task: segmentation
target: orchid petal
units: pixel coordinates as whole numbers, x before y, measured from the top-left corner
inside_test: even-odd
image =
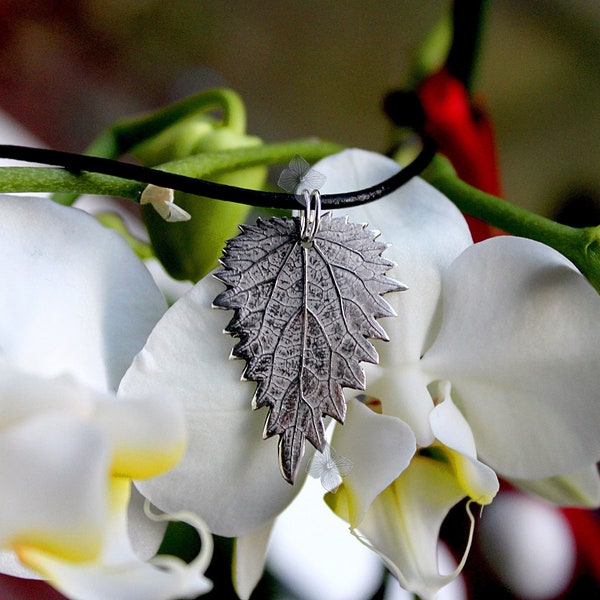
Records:
[[[457,577],[440,589],[435,596],[435,600],[469,600],[466,585],[464,579],[460,576]],[[418,598],[414,594],[403,589],[395,577],[390,574],[386,577],[384,596],[384,600],[415,600]],[[456,560],[446,544],[442,543],[438,547],[438,559],[441,572],[451,572],[457,568],[457,564]]]
[[[348,209],[347,213],[351,222],[368,222],[369,228],[381,231],[381,240],[392,245],[383,255],[398,264],[387,273],[408,286],[409,291],[385,295],[387,299],[399,316],[381,320],[391,342],[377,344],[382,364],[389,365],[418,361],[430,340],[438,308],[443,270],[472,242],[466,222],[456,207],[446,197],[420,178],[415,177],[400,188],[376,202]],[[401,168],[396,162],[380,154],[352,148],[321,160],[313,166],[327,178],[321,189],[321,194],[348,192],[377,184],[397,173]]]
[[[377,398],[382,404],[382,411],[386,414],[397,418],[409,425],[415,435],[418,446],[427,446],[433,442],[434,438],[429,422],[429,415],[434,406],[433,400],[428,390],[427,386],[430,381],[430,376],[422,372],[418,364],[409,364],[391,365],[366,365],[368,395]]]
[[[444,314],[442,327],[434,344],[424,357],[423,368],[438,377],[452,381],[453,397],[471,426],[480,458],[503,476],[524,479],[538,479],[569,473],[600,458],[598,383],[600,324],[600,297],[566,258],[540,243],[520,238],[498,237],[468,248],[449,268],[444,287]]]
[[[53,586],[74,600],[105,600],[109,598],[119,598],[137,600],[177,600],[183,598],[191,599],[210,591],[212,583],[199,574],[193,580],[184,562],[178,561],[170,565],[170,569],[159,568],[148,562],[137,561],[120,566],[107,567],[102,565],[76,565],[56,560],[52,555],[46,555],[37,551],[32,551],[28,558],[36,563],[37,567],[48,574]]]
[[[158,324],[122,381],[119,394],[122,399],[147,394],[164,397],[184,405],[188,427],[188,444],[182,461],[169,472],[147,481],[137,482],[138,489],[162,511],[171,512],[184,508],[203,516],[214,533],[227,536],[244,536],[265,526],[286,507],[300,488],[301,477],[293,487],[284,481],[279,471],[277,456],[277,441],[273,438],[262,440],[264,415],[250,410],[254,384],[240,381],[242,362],[228,360],[233,344],[232,338],[222,333],[231,317],[231,313],[211,308],[212,301],[224,286],[209,275],[172,306]]]
[[[3,432],[0,438],[0,454],[11,459],[0,462],[0,485],[2,490],[11,490],[3,496],[0,524],[0,543],[2,547],[15,549],[23,561],[23,551],[31,547],[42,548],[59,556],[64,560],[79,562],[94,559],[101,549],[104,522],[107,509],[105,502],[108,482],[107,475],[110,462],[110,449],[101,435],[87,423],[69,415],[47,413],[30,419]]]
[[[24,565],[20,561],[16,553],[11,550],[2,550],[0,553],[0,573],[14,577],[29,579],[43,579],[42,575]]]
[[[246,536],[236,538],[234,547],[233,568],[233,582],[236,593],[241,600],[248,600],[263,574],[265,565],[267,549],[271,534],[274,522],[274,520],[264,528]]]
[[[372,504],[355,535],[382,558],[388,567],[404,588],[413,592],[424,598],[432,598],[439,589],[447,584],[457,575],[457,571],[448,575],[440,575],[438,568],[438,544],[440,528],[449,511],[465,494],[447,464],[422,456],[416,456],[410,465],[391,486],[386,489]]]
[[[94,394],[68,377],[47,380],[27,375],[5,367],[0,367],[0,435],[14,427],[29,423],[46,415],[66,414],[68,418],[93,420],[94,416],[93,402],[107,403],[105,397]],[[136,493],[129,506],[128,522],[137,555],[146,560],[155,554],[163,537],[165,525],[152,523],[142,512],[143,497]],[[93,470],[91,465],[85,458],[92,446],[85,444],[85,454],[81,456],[78,450],[69,454],[69,461],[64,462],[64,469],[68,468],[72,461],[76,461],[72,484],[79,485],[76,478],[80,468],[84,468],[86,476],[101,477],[100,481],[106,480],[112,462],[113,452],[101,470],[101,474]],[[0,552],[0,572],[19,577],[40,578],[39,574],[23,565],[12,551]],[[42,494],[31,494],[31,486],[35,484],[42,486],[45,480],[36,480],[19,473],[19,481],[26,481],[28,497],[37,498],[44,503],[44,509],[52,511],[57,507],[46,501],[47,490]],[[90,509],[106,492],[101,487],[89,485],[85,479],[79,482],[85,491],[99,496],[83,500]],[[67,489],[58,476],[45,469],[52,481],[60,486],[59,501]],[[146,429],[140,425],[148,420],[144,414],[132,430],[138,433]],[[35,450],[38,439],[31,439],[33,452],[39,451],[46,458],[44,447]],[[73,524],[75,520],[70,507],[66,506],[68,523]],[[120,423],[120,416],[117,410],[114,416],[115,423]],[[113,401],[113,405],[123,409],[125,404]],[[75,501],[78,495],[70,492],[68,498]],[[45,433],[39,438],[44,444],[47,439]],[[106,426],[108,421],[106,412],[102,418]],[[172,423],[173,417],[169,416],[165,423]],[[33,517],[33,513],[24,517],[27,521]],[[99,423],[93,423],[94,430]],[[163,441],[159,435],[159,445]],[[163,419],[158,415],[161,425]],[[61,438],[61,444],[67,442]],[[98,435],[98,430],[91,435]],[[20,506],[20,499],[15,503]]]
[[[497,493],[499,489],[499,483],[496,475],[492,469],[477,460],[476,450],[473,435],[468,423],[451,400],[449,385],[441,385],[443,401],[434,408],[430,415],[431,428],[436,438],[444,445],[440,448],[435,446],[450,461],[458,481],[467,495],[476,502],[482,505],[489,504]]]
[[[349,522],[352,527],[358,527],[371,504],[379,494],[393,482],[408,465],[416,450],[415,437],[409,427],[397,418],[378,414],[357,400],[351,400],[348,404],[345,426],[335,428],[332,443],[338,455],[348,458],[353,465],[336,494],[327,494],[326,500],[332,510]]]
[[[169,570],[157,567],[148,562],[138,561],[120,566],[107,567],[102,565],[77,565],[56,560],[52,555],[45,555],[38,551],[32,551],[28,558],[36,563],[37,567],[47,573],[53,585],[74,600],[106,600],[106,598],[119,598],[137,600],[177,600],[181,598],[194,598],[211,590],[212,584],[199,574],[195,580],[189,581],[189,574],[183,561],[174,563]]]
[[[90,216],[76,209],[61,206],[42,198],[1,196],[2,232],[0,239],[0,269],[3,275],[3,293],[0,299],[0,354],[16,367],[45,376],[52,376],[67,372],[94,389],[115,389],[134,355],[139,351],[153,326],[166,308],[164,300],[147,271],[119,235],[101,226]]]
[[[0,545],[14,551],[2,553],[2,565],[9,573],[29,577],[29,571],[16,567],[15,554],[23,565],[40,573],[71,598],[152,598],[163,599],[198,596],[212,586],[203,576],[208,549],[188,566],[173,557],[160,557],[158,565],[146,563],[134,553],[128,534],[128,512],[132,474],[150,475],[170,466],[179,456],[185,439],[182,418],[176,407],[161,401],[134,401],[123,403],[108,395],[90,390],[69,377],[50,379],[32,376],[1,365],[0,372],[0,452],[5,458],[0,464],[3,510],[0,514]],[[139,537],[147,544],[152,543],[147,533]]]
[[[29,419],[45,413],[62,412],[82,418],[88,418],[92,415],[94,401],[101,395],[81,386],[72,378],[68,376],[62,376],[51,379],[47,379],[24,373],[5,364],[0,362],[0,432],[18,424],[25,423]]]
[[[148,519],[144,506],[146,500],[132,484],[131,489],[131,495],[127,510],[127,532],[134,552],[136,556],[143,560],[147,560],[155,555],[159,548],[163,540],[167,525],[166,521],[155,521]]]
[[[349,219],[354,222],[367,222],[370,228],[381,231],[381,240],[392,245],[384,252],[384,257],[397,263],[387,274],[408,286],[408,291],[386,294],[385,299],[397,313],[397,317],[381,319],[381,323],[390,338],[389,342],[374,342],[380,357],[380,367],[365,365],[369,394],[378,397],[384,404],[384,413],[396,416],[411,426],[420,445],[429,445],[433,440],[427,418],[433,406],[425,386],[429,383],[418,368],[418,363],[437,331],[439,324],[440,299],[443,271],[472,242],[466,222],[458,210],[446,197],[420,178],[415,177],[399,189],[376,202],[347,210]],[[342,152],[318,162],[314,167],[328,178],[320,191],[324,193],[351,191],[374,185],[397,173],[401,169],[397,163],[379,154],[355,149]]]
[[[0,537],[3,547],[16,549],[21,554],[29,546],[38,546],[59,554],[63,559],[79,561],[95,557],[102,545],[104,523],[107,512],[106,500],[112,451],[109,441],[92,422],[93,403],[106,398],[103,394],[92,392],[66,376],[51,380],[32,376],[2,365],[0,369],[0,445],[5,458],[0,465],[3,493],[3,509],[0,522]],[[30,576],[15,566],[13,553],[3,553],[3,571],[19,576]]]
[[[61,412],[83,419],[87,419],[105,435],[111,448],[113,475],[133,478],[142,478],[154,476],[174,466],[182,456],[185,442],[185,425],[182,411],[175,409],[173,405],[163,400],[137,399],[125,403],[117,401],[114,397],[85,388],[68,375],[49,379],[28,375],[0,363],[0,432],[10,427],[45,413]]]
[[[93,419],[95,424],[110,440],[113,451],[112,471],[114,476],[126,477],[132,479],[141,479],[155,476],[171,468],[178,463],[184,452],[186,438],[183,411],[177,410],[172,401],[143,399],[130,399],[126,402],[120,402],[111,397],[96,403]]]
[[[206,565],[197,566],[194,560],[189,566],[179,559],[172,557],[158,557],[152,562],[145,562],[136,557],[131,547],[127,534],[126,509],[129,499],[130,483],[126,480],[113,480],[113,495],[111,519],[107,535],[107,543],[100,560],[88,563],[82,562],[78,564],[61,560],[55,556],[37,548],[27,548],[23,555],[26,562],[31,564],[51,581],[53,586],[75,600],[103,600],[107,598],[119,598],[135,600],[175,600],[181,598],[193,598],[211,590],[212,584],[202,575]]]
[[[511,479],[510,482],[522,489],[561,506],[596,508],[600,505],[600,478],[597,464],[592,464],[567,475],[537,480],[527,480]]]

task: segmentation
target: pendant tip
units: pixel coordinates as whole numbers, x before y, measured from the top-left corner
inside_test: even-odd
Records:
[[[279,463],[280,471],[284,479],[292,485],[294,484],[305,452],[305,438],[303,434],[298,432],[296,428],[290,428],[281,433],[279,439]]]

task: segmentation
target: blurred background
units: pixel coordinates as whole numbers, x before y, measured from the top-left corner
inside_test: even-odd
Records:
[[[271,141],[314,135],[349,145],[384,151],[389,145],[389,125],[380,107],[384,92],[409,85],[410,62],[419,44],[449,6],[449,0],[346,1],[229,0],[0,0],[0,106],[53,148],[81,151],[102,128],[117,118],[164,105],[183,96],[216,86],[230,86],[239,92],[247,103],[250,132]],[[480,59],[473,88],[486,101],[496,127],[505,194],[509,200],[545,214],[551,214],[559,200],[570,194],[596,195],[600,181],[597,158],[600,154],[600,44],[600,4],[595,0],[493,0],[488,3]]]
[[[397,0],[393,2],[289,0],[0,0],[0,107],[51,148],[81,152],[99,132],[116,119],[152,109],[208,88],[228,86],[242,95],[248,110],[248,132],[269,141],[315,136],[348,145],[384,151],[391,142],[391,126],[381,108],[383,96],[392,89],[409,88],[413,58],[421,42],[451,6],[449,0]],[[493,0],[488,3],[479,61],[472,88],[487,107],[495,125],[505,198],[542,214],[555,215],[569,198],[588,205],[593,224],[599,223],[600,157],[600,3],[596,0]],[[493,595],[488,583],[486,598],[550,598],[558,595],[514,595],[496,582]],[[376,596],[381,574],[377,565],[373,591],[336,597],[342,599]],[[484,561],[476,548],[469,576],[473,578]],[[577,597],[590,597],[598,591],[595,579]],[[322,599],[322,586],[314,597]],[[335,566],[326,575],[333,579]]]

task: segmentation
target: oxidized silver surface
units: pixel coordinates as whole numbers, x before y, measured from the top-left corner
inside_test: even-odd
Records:
[[[214,307],[236,310],[225,331],[240,339],[232,354],[248,361],[242,378],[258,382],[252,408],[268,406],[269,410],[264,429],[264,438],[279,435],[279,459],[282,476],[293,484],[304,452],[305,438],[322,452],[326,443],[323,416],[331,416],[343,424],[346,408],[342,387],[365,389],[365,375],[359,361],[378,363],[377,351],[366,338],[387,339],[386,333],[374,319],[394,315],[393,310],[380,295],[407,288],[385,275],[393,263],[381,257],[387,245],[376,240],[378,233],[367,229],[365,225],[349,223],[346,218],[334,218],[328,213],[316,222],[310,240],[301,237],[305,224],[298,218],[275,218],[258,221],[256,226],[240,226],[241,234],[227,242],[221,262],[224,268],[215,274],[228,288],[214,299]]]

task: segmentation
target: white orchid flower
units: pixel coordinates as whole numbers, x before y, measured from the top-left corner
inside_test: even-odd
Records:
[[[174,466],[182,455],[186,439],[184,418],[177,406],[151,394],[124,402],[116,399],[115,392],[122,375],[165,310],[165,302],[148,272],[120,237],[80,210],[59,206],[46,199],[4,196],[0,197],[1,214],[0,259],[3,287],[0,297],[0,470],[2,509],[0,513],[0,571],[18,576],[43,577],[71,599],[132,598],[164,599],[194,597],[212,588],[203,575],[211,550],[211,537],[206,538],[201,555],[190,566],[173,557],[159,557],[148,563],[162,536],[162,528],[140,528],[141,518],[130,503],[131,480],[152,477]],[[175,519],[197,522],[189,515],[174,515]]]
[[[391,342],[377,344],[380,365],[367,365],[366,404],[351,399],[344,427],[336,426],[330,446],[353,465],[335,494],[327,494],[328,503],[349,522],[354,535],[377,552],[406,587],[429,598],[455,574],[441,576],[436,562],[440,526],[451,507],[464,497],[483,505],[491,501],[499,488],[496,473],[564,501],[596,504],[600,498],[598,475],[591,468],[600,455],[598,384],[600,298],[568,260],[542,244],[506,236],[473,246],[464,218],[450,201],[418,177],[380,201],[347,211],[352,222],[365,222],[382,232],[382,240],[393,245],[384,255],[398,264],[389,274],[408,286],[408,291],[385,296],[399,316],[381,320]],[[169,309],[124,377],[119,394],[154,392],[180,400],[186,408],[191,437],[184,460],[169,473],[137,485],[162,511],[189,509],[204,516],[214,533],[237,537],[235,573],[238,592],[245,599],[258,579],[272,522],[297,493],[302,477],[292,488],[279,475],[274,439],[262,440],[263,413],[250,411],[254,385],[239,380],[243,364],[227,360],[234,342],[222,333],[232,315],[209,308],[223,286],[209,276]],[[393,175],[400,168],[392,161],[374,153],[352,150],[325,159],[314,166],[327,178],[321,193],[352,191],[373,185]]]
[[[600,456],[600,441],[597,436],[600,414],[596,391],[600,376],[597,371],[600,297],[569,261],[543,244],[507,236],[472,245],[463,217],[441,194],[417,178],[382,201],[348,211],[351,219],[377,226],[391,246],[386,255],[398,264],[390,273],[408,285],[410,291],[388,296],[399,317],[382,320],[391,342],[377,345],[381,364],[367,367],[367,394],[377,399],[383,415],[394,415],[412,427],[420,450],[403,473],[365,511],[360,509],[360,500],[374,495],[349,474],[335,496],[328,496],[328,503],[380,554],[405,587],[428,598],[450,579],[438,573],[436,554],[438,532],[449,509],[464,496],[483,505],[491,502],[498,488],[495,473],[561,502],[596,506],[600,501],[599,474],[592,467]],[[349,151],[317,166],[328,177],[322,193],[366,187],[392,175],[398,168],[390,161],[370,153]],[[355,463],[361,446],[349,443],[357,434],[353,420],[335,431],[331,445]],[[394,460],[393,456],[380,456],[380,461]]]

